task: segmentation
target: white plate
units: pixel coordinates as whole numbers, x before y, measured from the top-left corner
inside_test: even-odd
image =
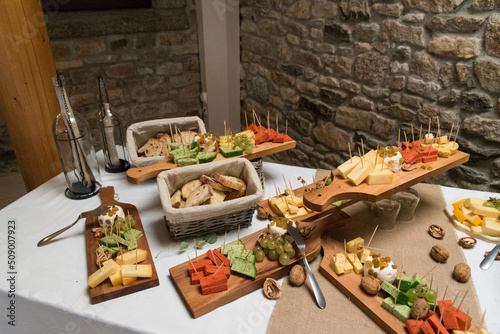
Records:
[[[471,230],[466,226],[459,222],[454,215],[453,212],[454,209],[452,205],[448,205],[445,209],[445,211],[450,219],[452,221],[456,228],[472,237],[479,239],[481,239],[485,241],[497,243],[500,242],[500,237],[494,237],[486,235],[477,234],[473,234]]]

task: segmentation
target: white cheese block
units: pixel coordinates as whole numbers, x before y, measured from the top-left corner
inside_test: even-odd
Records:
[[[357,186],[358,185],[366,179],[370,172],[374,170],[375,166],[372,162],[363,159],[363,161],[361,162],[348,174],[347,179]]]
[[[493,207],[487,207],[477,203],[471,203],[471,208],[472,212],[478,215],[480,215],[497,219],[500,215],[500,211]]]
[[[106,279],[112,275],[116,273],[116,272],[120,267],[113,261],[115,260],[109,260],[104,262],[103,262],[102,266],[98,270],[88,277],[88,285],[92,288],[94,288]]]
[[[381,158],[375,150],[371,150],[363,156],[363,159],[366,160],[370,161],[375,165],[381,163],[383,159]]]
[[[344,179],[346,179],[348,174],[359,164],[361,160],[360,157],[356,156],[355,156],[348,160],[338,167],[338,169],[341,175]]]
[[[123,265],[139,263],[147,259],[147,251],[142,249],[136,249],[117,256],[116,259],[116,263],[119,265]]]
[[[470,208],[472,203],[475,203],[481,205],[486,201],[484,199],[472,198],[466,198],[464,204],[464,205],[466,208]]]
[[[369,185],[390,184],[392,183],[393,179],[393,172],[388,169],[385,169],[381,170],[376,168],[371,172],[370,172],[366,180],[366,181]]]
[[[149,264],[141,264],[137,265],[134,264],[130,265],[122,265],[121,267],[122,273],[122,277],[125,278],[130,277],[134,277],[151,278],[152,276],[152,266]]]
[[[482,224],[482,233],[485,234],[495,237],[500,237],[500,224],[498,220],[494,218],[489,217],[485,217]]]
[[[352,266],[355,273],[359,274],[363,273],[364,269],[363,265],[355,254],[349,253],[351,254],[347,254],[347,258],[349,262]]]

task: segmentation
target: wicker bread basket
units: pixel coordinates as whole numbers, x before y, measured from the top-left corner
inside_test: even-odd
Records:
[[[190,237],[203,236],[211,232],[218,232],[250,226],[255,208],[264,195],[262,185],[255,168],[249,160],[242,158],[236,158],[204,164],[188,166],[161,172],[157,178],[158,189],[168,231],[172,239],[179,240]],[[186,208],[173,208],[170,201],[171,194],[187,182],[198,178],[204,174],[211,176],[215,172],[240,178],[247,183],[246,196],[220,203]]]
[[[143,167],[152,165],[162,160],[165,156],[145,157],[138,156],[137,151],[141,147],[151,138],[155,137],[160,132],[170,133],[171,128],[175,131],[176,127],[181,131],[191,130],[200,133],[205,133],[206,129],[202,120],[196,116],[191,117],[184,117],[164,119],[152,120],[131,124],[127,129],[126,135],[127,145],[127,149],[130,159],[131,165],[134,167]]]

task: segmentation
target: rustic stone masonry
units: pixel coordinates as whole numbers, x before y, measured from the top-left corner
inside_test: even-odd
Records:
[[[276,161],[310,167],[334,168],[348,158],[348,142],[356,153],[363,139],[365,149],[397,144],[399,130],[411,138],[411,124],[418,139],[421,124],[426,134],[430,117],[433,134],[437,132],[438,116],[442,133],[448,135],[453,126],[453,139],[460,124],[460,130],[457,140],[461,149],[471,155],[468,163],[430,181],[435,183],[482,190],[499,191],[500,184],[500,0],[389,0],[297,1],[285,0],[267,1],[245,0],[240,2],[241,26],[242,110],[251,118],[251,109],[259,113],[265,125],[269,110],[272,127],[278,115],[280,132],[284,132],[287,120],[289,133],[297,142],[297,149],[271,156]]]
[[[201,117],[201,86],[195,2],[188,0],[155,0],[151,9],[143,9],[52,14],[48,16],[47,25],[57,69],[66,78],[66,88],[73,108],[87,118],[91,126],[96,149],[100,149],[100,141],[97,129],[98,102],[97,93],[97,78],[100,74],[105,78],[111,104],[123,122],[125,130],[130,124],[146,120],[194,115]]]

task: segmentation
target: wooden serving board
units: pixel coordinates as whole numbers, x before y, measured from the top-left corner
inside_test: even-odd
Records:
[[[136,292],[159,285],[158,277],[147,239],[145,233],[137,208],[130,204],[117,202],[114,198],[115,193],[113,187],[100,188],[99,192],[102,202],[101,207],[114,205],[122,207],[126,215],[131,214],[136,221],[134,228],[142,232],[143,236],[137,240],[138,248],[145,249],[148,253],[148,258],[140,264],[151,264],[153,273],[152,278],[138,278],[137,281],[125,286],[119,286],[113,287],[108,278],[95,288],[88,287],[89,291],[91,305]],[[85,234],[87,253],[87,267],[89,276],[99,269],[96,263],[97,256],[95,251],[99,246],[99,239],[95,237],[92,228],[99,227],[96,217],[88,217],[86,220]]]
[[[156,177],[162,171],[176,168],[179,166],[170,161],[168,157],[165,157],[164,159],[152,165],[143,167],[131,168],[127,170],[127,179],[130,183],[139,184],[149,179]],[[251,154],[244,154],[233,158],[239,158],[241,157],[252,160],[283,151],[294,148],[296,145],[296,141],[287,141],[289,142],[279,143],[266,142],[256,146]],[[219,152],[214,161],[229,159],[233,159],[231,158],[226,158]]]
[[[404,323],[399,320],[388,311],[381,307],[383,298],[376,296],[369,296],[361,289],[360,284],[362,275],[353,273],[345,275],[338,275],[330,268],[330,263],[335,253],[344,253],[344,245],[342,242],[335,240],[329,235],[324,235],[321,239],[324,255],[319,268],[320,272],[336,287],[383,329],[389,334],[406,333]]]
[[[324,211],[329,208],[330,204],[335,201],[349,199],[357,201],[363,200],[375,202],[388,197],[398,192],[430,178],[452,168],[467,162],[469,158],[469,154],[459,151],[448,158],[440,158],[436,161],[427,163],[417,163],[413,165],[416,169],[409,172],[400,171],[393,174],[393,180],[391,184],[375,185],[368,185],[365,181],[357,186],[353,185],[350,181],[341,177],[338,168],[332,171],[334,178],[333,182],[328,186],[321,189],[304,192],[304,204],[311,209],[320,212]],[[424,165],[432,168],[427,169],[420,168]]]
[[[257,271],[257,275],[256,279],[245,277],[232,272],[228,282],[228,290],[210,295],[202,295],[201,290],[199,285],[191,285],[190,278],[188,272],[189,260],[170,269],[170,276],[178,291],[192,316],[197,318],[237,299],[255,290],[262,288],[265,279],[269,277],[277,279],[283,277],[291,268],[294,264],[302,259],[300,252],[296,249],[297,253],[288,266],[282,266],[276,261],[271,261],[267,259],[260,263],[256,263]],[[321,248],[321,236],[330,230],[344,225],[348,221],[349,216],[340,210],[336,210],[331,215],[313,223],[300,223],[300,226],[315,226],[310,237],[306,239],[306,256],[308,260],[312,260],[320,254]],[[252,249],[261,234],[267,231],[267,227],[259,231],[241,238],[245,244],[247,249]],[[204,254],[191,261],[206,257]]]

